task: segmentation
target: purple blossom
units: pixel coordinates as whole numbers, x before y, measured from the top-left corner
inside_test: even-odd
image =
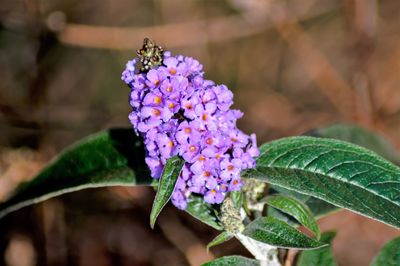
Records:
[[[188,97],[184,97],[181,101],[181,108],[184,112],[184,116],[188,118],[189,119],[194,119],[196,118],[195,107],[200,104],[200,100],[197,95],[189,95]]]
[[[177,150],[176,145],[177,147],[175,140],[171,137],[166,134],[160,133],[156,135],[158,136],[157,137],[156,141],[158,145],[162,161],[165,163],[166,159],[170,158],[177,154]]]
[[[226,158],[225,159],[221,161],[220,165],[221,171],[220,177],[225,180],[229,180],[234,178],[240,175],[240,171],[242,167],[242,161],[239,159],[234,159],[230,160]]]
[[[220,86],[215,86],[212,88],[213,92],[217,95],[217,104],[218,108],[222,111],[228,111],[230,107],[233,103],[233,93],[224,85],[218,85]]]
[[[225,196],[223,192],[215,189],[211,189],[213,190],[209,190],[205,193],[204,198],[205,202],[212,204],[218,204],[222,203],[223,200]]]
[[[200,143],[198,139],[189,139],[189,142],[181,144],[178,149],[179,156],[180,154],[187,163],[193,163],[197,158],[201,150],[200,151],[201,148]]]
[[[178,64],[179,62],[176,58],[172,57],[166,57],[168,58],[164,59],[164,63],[166,70],[167,75],[171,76],[175,76],[177,74],[178,70]]]
[[[160,159],[159,158],[147,157],[145,160],[146,164],[149,166],[151,173],[152,177],[156,178],[156,179],[160,178],[163,168],[163,166]]]
[[[216,109],[216,105],[211,103],[209,103],[204,106],[205,105],[201,104],[196,105],[195,110],[194,112],[196,116],[195,119],[200,122],[198,123],[200,124],[199,128],[204,131],[209,130],[216,131],[217,129],[217,116],[213,115]]]
[[[180,77],[174,77],[169,79],[165,79],[162,83],[160,88],[162,93],[169,99],[179,101],[181,96],[181,92],[183,88],[187,87],[188,81],[186,78]]]
[[[199,139],[201,138],[201,134],[199,131],[199,122],[197,121],[193,121],[187,122],[189,121],[184,121],[179,124],[179,125],[177,129],[176,137],[177,141],[181,144],[184,144],[189,143],[189,139]]]
[[[145,107],[146,106],[163,107],[165,102],[165,101],[163,96],[159,90],[152,90],[152,91],[146,94],[143,99],[142,103]]]
[[[232,179],[229,184],[228,190],[231,191],[236,191],[240,190],[243,185],[243,184],[239,177],[235,177],[237,178]]]
[[[173,204],[180,209],[185,209],[190,195],[198,194],[203,196],[205,202],[212,204],[220,204],[228,192],[239,190],[243,186],[239,173],[245,169],[255,167],[255,159],[259,154],[254,133],[250,137],[236,128],[236,121],[244,115],[238,110],[229,109],[233,103],[233,93],[224,85],[217,85],[212,81],[203,78],[202,65],[195,59],[179,55],[171,56],[170,52],[164,52],[163,65],[154,67],[146,73],[139,72],[136,59],[129,61],[122,75],[122,79],[131,89],[129,102],[133,109],[128,117],[136,132],[143,137],[146,150],[146,162],[153,178],[160,178],[164,166],[167,160],[173,156],[178,155],[186,160],[171,198]]]
[[[166,73],[162,71],[158,71],[154,69],[152,69],[147,73],[146,78],[147,78],[146,82],[146,85],[150,88],[154,88],[159,87],[161,83],[166,77]]]

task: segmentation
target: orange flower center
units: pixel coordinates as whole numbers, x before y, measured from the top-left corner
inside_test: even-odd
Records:
[[[158,86],[160,82],[159,80],[155,80],[154,83],[157,87]]]
[[[232,143],[233,142],[237,142],[238,140],[235,138],[231,138]]]
[[[234,167],[233,165],[229,165],[228,168],[229,171],[231,171],[235,168]]]
[[[192,105],[191,104],[187,104],[186,107],[187,109],[191,110],[192,109]]]
[[[203,114],[202,117],[203,121],[206,121],[207,119],[207,114]]]
[[[161,114],[161,112],[157,109],[153,109],[153,114],[156,116],[160,116]]]
[[[171,109],[175,107],[175,104],[173,103],[169,103],[168,106],[170,109]]]
[[[206,144],[211,145],[213,142],[212,138],[209,138],[206,140]]]
[[[169,85],[166,89],[167,92],[171,92],[172,91],[172,87],[170,86]]]
[[[174,144],[173,141],[169,141],[168,144],[168,146],[172,148],[173,146],[174,148]]]
[[[211,193],[215,195],[216,194],[216,190],[212,189],[214,190],[211,190]]]
[[[161,98],[160,96],[156,96],[155,98],[154,96],[154,103],[156,104],[160,104],[162,99]]]
[[[185,133],[190,134],[191,132],[191,128],[190,127],[186,127],[184,130]]]
[[[237,180],[233,180],[233,184],[236,185],[240,182]]]
[[[171,75],[175,75],[177,71],[176,69],[172,68],[171,68],[169,72],[170,72]]]
[[[205,171],[204,174],[205,177],[210,177],[211,175],[211,173],[207,171]]]
[[[199,158],[199,161],[205,161],[205,158],[202,154]]]
[[[189,149],[191,152],[195,152],[196,151],[196,147],[192,145],[192,146],[189,147]]]

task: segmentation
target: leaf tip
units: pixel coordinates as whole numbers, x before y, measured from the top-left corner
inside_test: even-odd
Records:
[[[150,225],[151,229],[154,229],[157,217],[158,216],[154,215],[154,213],[153,208],[150,215]]]
[[[319,242],[321,239],[321,233],[319,230],[315,232],[315,237]]]

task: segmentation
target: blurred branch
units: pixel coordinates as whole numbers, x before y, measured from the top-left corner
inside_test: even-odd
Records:
[[[284,266],[290,266],[295,265],[296,259],[296,254],[297,256],[299,252],[298,250],[290,249],[288,251],[287,257],[285,261]]]
[[[84,120],[88,112],[94,117],[101,117],[103,122],[111,121],[111,116],[105,112],[85,105],[65,106],[46,106],[45,108],[37,109],[21,105],[17,106],[4,105],[0,104],[0,129],[10,127],[31,130],[41,130],[39,125],[44,123],[52,129],[61,130],[81,129],[86,128],[91,128],[93,125],[82,123],[82,119]],[[51,110],[51,115],[49,115],[49,110]],[[1,101],[1,94],[0,96],[0,103]]]
[[[375,49],[377,22],[377,4],[376,0],[358,1],[360,0],[354,0],[350,1],[345,1],[345,6],[347,11],[347,16],[349,23],[353,43],[350,52],[355,61],[354,72],[352,78],[352,84],[355,90],[355,102],[356,114],[359,122],[365,126],[372,127],[374,123],[374,108],[372,100],[372,94],[373,82],[370,76],[371,60],[372,55]]]
[[[199,265],[203,263],[214,259],[214,255],[210,252],[206,252],[206,245],[202,243],[200,239],[194,234],[192,230],[183,224],[176,214],[177,210],[170,207],[172,206],[168,206],[162,210],[162,215],[158,218],[157,223],[166,239],[172,243],[186,258],[190,265]],[[134,190],[130,189],[127,187],[116,187],[109,189],[118,195],[133,202],[144,210],[148,211],[151,206],[150,204],[153,200],[147,190],[135,188]]]
[[[181,23],[173,23],[164,25],[144,27],[119,27],[95,26],[70,23],[66,25],[64,29],[58,33],[58,38],[62,43],[85,47],[124,50],[133,50],[140,46],[145,36],[157,40],[158,43],[165,44],[168,48],[175,47],[180,47],[195,46],[212,42],[224,42],[255,35],[260,33],[272,27],[264,15],[264,17],[257,16],[257,19],[252,19],[254,14],[260,11],[245,11],[240,15],[233,15],[225,17],[193,21]],[[301,20],[306,20],[326,13],[332,11],[332,6],[311,12],[306,16],[297,19]]]
[[[385,65],[384,71],[381,72],[380,75],[379,83],[377,83],[376,94],[379,98],[377,102],[376,111],[383,113],[386,115],[395,116],[400,115],[400,105],[397,100],[399,99],[398,96],[399,95],[398,90],[394,89],[395,85],[397,88],[398,71],[400,68],[400,39],[396,40],[397,45],[391,50],[390,55]]]
[[[276,4],[271,9],[269,15],[275,27],[281,36],[289,45],[289,46],[302,62],[305,69],[315,81],[319,89],[329,100],[343,116],[352,119],[353,109],[353,92],[351,87],[347,82],[332,65],[329,60],[318,48],[314,42],[300,24],[298,23],[296,18],[289,13],[287,9],[281,4]]]
[[[352,73],[352,85],[355,91],[355,108],[357,120],[362,126],[379,132],[389,139],[396,147],[399,147],[399,140],[390,136],[390,129],[379,117],[375,117],[377,109],[374,105],[374,95],[372,94],[374,86],[374,81],[371,76],[374,70],[372,69],[374,62],[372,57],[376,49],[378,21],[378,2],[375,0],[366,0],[364,1],[356,0],[345,1],[348,20],[353,43],[350,51],[354,61],[354,73]],[[398,59],[398,53],[394,52],[392,56]],[[384,77],[379,80],[386,81],[389,80]]]
[[[174,212],[169,208],[165,208],[161,217],[159,218],[158,223],[162,230],[166,238],[176,246],[186,257],[190,265],[199,265],[207,261],[210,261],[214,259],[213,253],[206,251],[206,246],[179,220]]]

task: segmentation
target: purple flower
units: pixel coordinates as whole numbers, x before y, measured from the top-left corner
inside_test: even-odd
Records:
[[[248,150],[248,152],[251,157],[255,157],[259,156],[260,153],[258,148],[257,147],[256,135],[254,133],[250,135],[251,139],[251,146]]]
[[[183,210],[186,209],[187,205],[187,197],[185,197],[185,194],[180,190],[178,189],[174,191],[171,197],[171,200],[174,205],[178,208]]]
[[[203,148],[208,150],[205,153],[209,154],[206,156],[211,157],[215,157],[216,153],[222,148],[226,146],[226,141],[224,138],[223,134],[222,134],[218,131],[209,131],[202,135],[202,146],[206,148]]]
[[[248,143],[249,141],[249,137],[241,131],[239,130],[234,130],[230,131],[229,137],[232,144],[231,145],[235,147],[239,147],[241,148],[245,147]]]
[[[235,177],[240,175],[240,171],[242,168],[242,161],[239,159],[234,159],[230,160],[226,158],[225,159],[221,161],[220,165],[221,169],[221,172],[220,177],[225,180],[229,180]]]
[[[208,190],[205,194],[204,198],[205,202],[212,204],[218,204],[222,203],[223,200],[225,196],[223,192],[215,189],[211,189],[213,190]]]
[[[182,179],[186,181],[191,179],[192,175],[193,175],[189,168],[187,164],[185,164],[182,169],[181,174],[180,174]]]
[[[236,191],[240,190],[243,185],[243,184],[239,177],[235,177],[237,178],[232,179],[229,184],[228,190],[231,191]]]
[[[199,155],[201,147],[199,141],[195,139],[190,139],[189,142],[183,144],[182,143],[178,149],[179,155],[181,155],[186,162],[193,163],[196,159],[197,155]]]
[[[153,178],[160,178],[164,166],[167,160],[177,154],[186,160],[171,198],[172,203],[180,209],[185,209],[189,198],[191,194],[203,195],[205,202],[212,204],[220,204],[228,192],[239,190],[243,185],[240,179],[240,172],[244,170],[255,166],[255,157],[259,155],[255,135],[248,136],[236,127],[236,121],[244,115],[238,110],[229,109],[233,103],[233,93],[224,85],[217,85],[212,81],[204,79],[201,64],[195,59],[179,55],[174,57],[168,52],[164,52],[163,65],[154,67],[146,73],[142,73],[138,67],[136,59],[129,61],[122,75],[122,79],[131,89],[129,102],[133,110],[128,117],[136,132],[143,137],[146,150],[146,162]]]
[[[199,139],[200,141],[201,134],[199,131],[199,123],[198,121],[194,121],[186,122],[188,121],[184,121],[179,124],[179,125],[177,129],[176,137],[177,141],[181,144],[189,143],[189,139]]]
[[[165,102],[164,98],[160,91],[158,90],[152,90],[151,92],[147,93],[145,97],[143,99],[142,103],[144,106],[148,106],[163,107]]]
[[[188,83],[187,79],[182,77],[175,77],[171,79],[166,79],[162,82],[161,87],[161,91],[168,99],[175,100],[180,100],[181,94],[180,94],[182,90],[183,90],[187,87]]]
[[[166,77],[166,73],[162,71],[158,71],[154,69],[152,69],[147,73],[146,78],[147,78],[146,82],[146,85],[150,88],[154,88],[159,87],[161,83]]]
[[[128,63],[126,65],[126,69],[123,71],[121,79],[127,84],[129,85],[134,79],[135,77],[135,73],[136,59],[135,59],[128,61]]]
[[[215,93],[214,92],[214,91],[207,89],[209,90],[204,90],[203,93],[199,94],[202,96],[200,96],[201,102],[205,105],[211,103],[215,104],[215,110],[216,108],[216,102],[217,98]]]
[[[157,179],[160,177],[163,169],[163,165],[161,163],[160,159],[151,157],[147,157],[145,160],[146,164],[149,166],[151,173],[152,177],[156,178]]]
[[[175,140],[167,135],[162,133],[158,133],[160,134],[157,134],[157,139],[156,141],[158,145],[160,153],[162,159],[165,159],[170,158],[177,154],[177,150],[176,145],[177,147]]]
[[[212,89],[215,94],[216,94],[217,98],[217,104],[218,108],[222,111],[228,111],[230,107],[233,103],[233,93],[224,85],[220,85],[218,86],[214,86]]]
[[[198,61],[190,57],[186,57],[185,56],[184,61],[186,65],[186,69],[189,70],[191,71],[189,72],[201,72],[203,67]]]
[[[216,109],[216,105],[211,103],[209,103],[205,105],[205,106],[201,104],[196,105],[195,110],[196,120],[199,121],[199,126],[200,130],[217,130],[217,117],[213,115]]]
[[[184,112],[184,116],[188,118],[189,119],[194,119],[196,118],[195,107],[200,104],[200,100],[197,95],[191,95],[187,97],[186,97],[181,100],[181,107]]]
[[[165,59],[164,60],[164,64],[166,68],[167,75],[173,76],[177,74],[178,69],[178,65],[179,61],[175,58],[173,57],[169,57]]]
[[[130,113],[128,117],[136,132],[137,134],[137,130],[140,119],[139,114],[136,112],[134,111]]]
[[[151,129],[161,124],[163,119],[163,109],[155,107],[144,107],[143,106],[142,111],[140,116],[141,122],[138,123],[137,129],[141,132],[146,132]]]

